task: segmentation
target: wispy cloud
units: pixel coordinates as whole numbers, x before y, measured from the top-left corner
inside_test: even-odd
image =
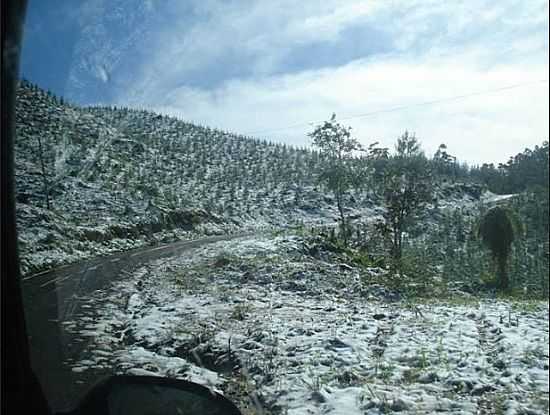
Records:
[[[195,0],[187,2],[171,1],[145,3],[147,21],[142,36],[134,40],[135,47],[121,46],[118,53],[102,54],[116,57],[116,65],[102,65],[109,70],[112,100],[118,104],[151,107],[191,120],[243,133],[270,130],[307,121],[324,119],[334,112],[343,117],[543,79],[548,71],[548,2],[541,0],[522,2],[513,0],[448,2],[419,0],[395,1],[282,1],[272,2]],[[406,129],[415,131],[430,153],[443,141],[462,159],[472,162],[499,161],[548,137],[548,84],[540,84],[429,106],[421,106],[348,121],[363,142],[378,140],[389,146]],[[307,143],[306,133],[312,128],[308,125],[262,134],[269,138],[300,145]],[[137,51],[130,57],[125,57],[129,50]],[[130,59],[131,65],[120,63]]]
[[[333,111],[341,117],[359,115],[402,106],[410,108],[351,119],[345,122],[354,128],[355,135],[366,144],[377,140],[390,147],[397,137],[407,129],[416,133],[422,140],[427,151],[432,152],[444,141],[460,159],[472,162],[498,161],[534,142],[539,144],[548,128],[548,84],[535,82],[545,77],[545,67],[512,68],[504,67],[481,71],[474,63],[466,64],[466,55],[454,58],[428,58],[419,62],[402,61],[397,59],[376,62],[356,61],[335,70],[329,69],[265,78],[250,81],[234,80],[212,91],[183,87],[172,92],[164,105],[158,105],[157,110],[209,125],[298,145],[308,144],[306,134],[313,129],[303,121],[319,121],[328,118]],[[521,83],[534,82],[521,88],[482,94],[432,105],[416,105],[425,102],[500,88]],[[456,64],[457,59],[463,63],[459,68]],[[282,127],[298,125],[287,129]]]

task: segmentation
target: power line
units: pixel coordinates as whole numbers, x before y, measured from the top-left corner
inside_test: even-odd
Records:
[[[379,114],[399,111],[415,107],[425,106],[455,101],[471,97],[504,91],[541,83],[548,83],[548,79],[544,79],[535,81],[522,83],[491,89],[465,94],[459,95],[407,105],[393,107],[355,115],[339,118],[340,121],[345,121],[354,119],[367,117]],[[301,126],[321,124],[324,121],[311,121],[309,122],[302,122],[289,125],[288,126],[245,133],[243,134],[250,136],[274,132],[290,129]]]

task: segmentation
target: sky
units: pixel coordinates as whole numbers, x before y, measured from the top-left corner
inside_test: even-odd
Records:
[[[297,146],[310,146],[309,132],[334,113],[342,124],[352,127],[353,135],[365,145],[375,142],[392,149],[398,137],[406,131],[416,134],[428,157],[444,142],[450,153],[469,165],[505,162],[512,156],[549,138],[548,29],[548,2],[540,0],[468,0],[458,1],[410,0],[239,1],[235,0],[37,0],[29,2],[22,54],[21,76],[77,104],[124,106],[149,109],[211,127]]]

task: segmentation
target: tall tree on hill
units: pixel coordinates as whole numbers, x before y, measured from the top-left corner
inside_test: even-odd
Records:
[[[446,144],[440,144],[436,152],[433,157],[432,161],[434,165],[437,174],[451,178],[456,179],[457,162],[456,157],[448,153]]]
[[[497,265],[497,275],[499,283],[498,287],[504,291],[509,291],[509,280],[506,268],[509,255],[511,250],[511,246],[515,236],[514,227],[511,219],[507,211],[503,208],[497,206],[486,213],[482,219],[479,228],[479,235],[484,243],[490,250]]]
[[[367,147],[366,154],[366,161],[369,167],[367,179],[367,184],[369,188],[375,191],[379,190],[381,188],[380,183],[383,183],[384,176],[390,160],[390,153],[388,148],[384,147],[379,147],[379,142],[374,142]]]
[[[403,234],[411,223],[415,215],[424,207],[426,203],[432,200],[432,188],[429,162],[420,148],[420,144],[414,135],[405,132],[398,140],[396,146],[396,153],[389,160],[384,173],[383,182],[383,191],[386,210],[384,217],[385,221],[381,229],[391,236],[391,255],[396,265],[400,270],[403,241]]]
[[[322,125],[315,127],[314,131],[308,134],[312,141],[313,145],[319,149],[321,154],[326,161],[318,177],[321,181],[334,194],[339,212],[340,218],[341,231],[344,243],[347,244],[349,233],[349,228],[344,210],[344,196],[353,184],[353,172],[350,161],[353,157],[354,152],[362,150],[360,143],[355,138],[351,136],[351,127],[345,127],[336,121],[336,116],[334,113],[329,121],[325,121]]]

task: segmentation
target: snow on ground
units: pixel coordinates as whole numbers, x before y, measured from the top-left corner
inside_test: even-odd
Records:
[[[519,194],[509,194],[501,195],[495,194],[489,191],[486,191],[482,196],[482,201],[486,204],[497,204],[515,197],[519,196]]]
[[[355,267],[308,255],[298,237],[274,237],[263,236],[210,244],[187,252],[180,257],[152,262],[106,290],[98,291],[88,299],[89,316],[67,324],[69,329],[91,339],[85,360],[68,362],[75,372],[111,367],[118,373],[150,374],[186,378],[213,387],[237,401],[245,414],[267,413],[300,414],[376,414],[392,412],[415,414],[443,412],[457,414],[548,414],[548,303],[513,303],[501,301],[435,301],[420,303],[390,302],[377,299],[369,285],[377,270],[362,271]]]

